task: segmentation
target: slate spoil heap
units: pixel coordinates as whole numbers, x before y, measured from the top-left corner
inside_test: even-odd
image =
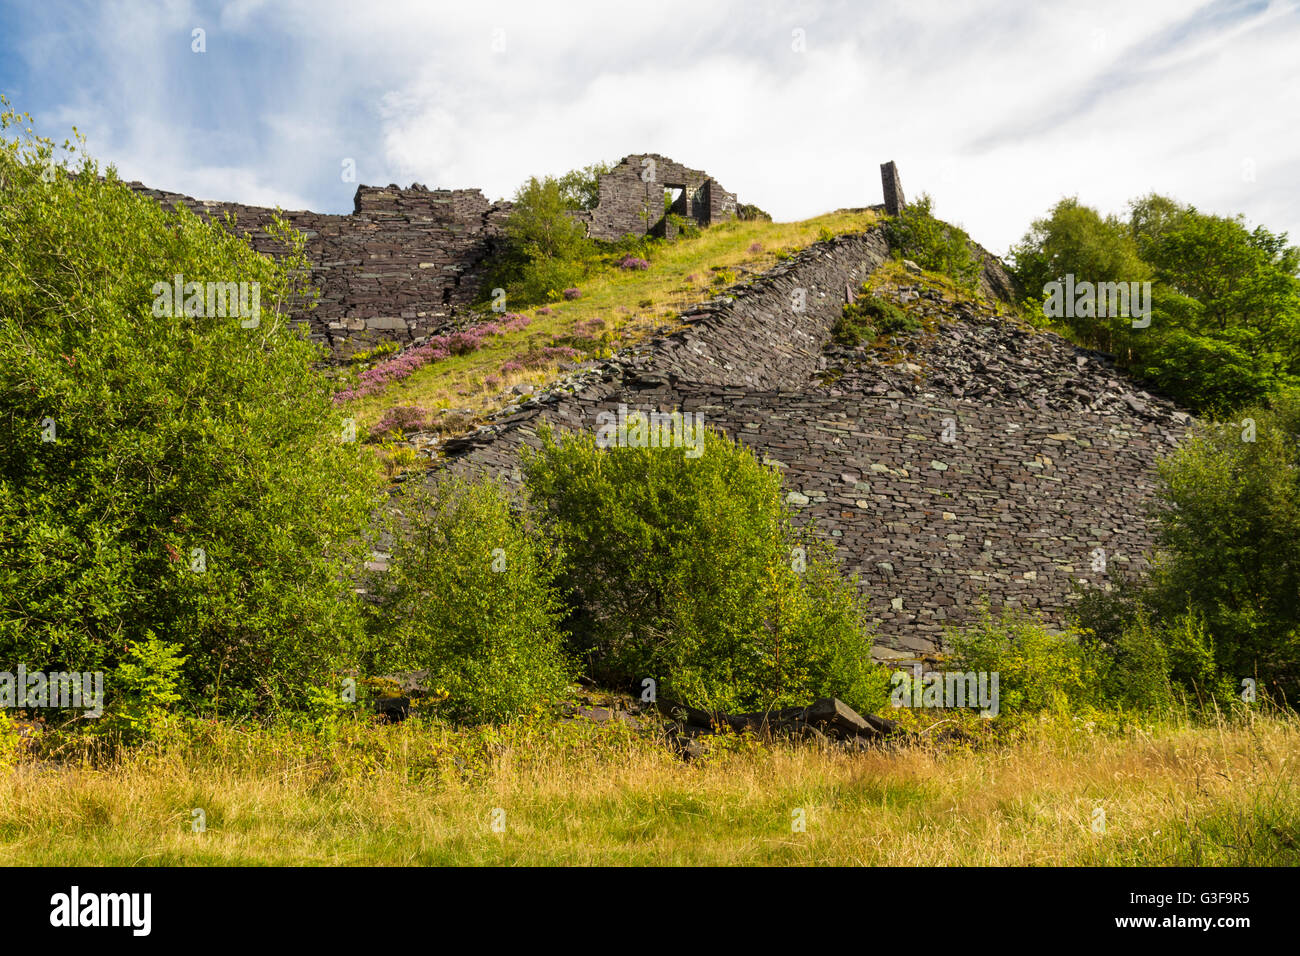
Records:
[[[954,294],[922,280],[882,283],[878,291],[921,320],[923,332],[845,350],[830,339],[845,302],[890,256],[879,229],[815,244],[771,271],[683,314],[684,329],[588,367],[535,394],[488,424],[441,447],[452,472],[517,477],[520,448],[536,445],[540,422],[576,430],[593,430],[602,410],[689,411],[751,448],[760,460],[780,470],[797,522],[811,521],[833,543],[844,571],[857,574],[877,630],[880,656],[909,657],[942,649],[945,630],[972,620],[984,599],[992,609],[1032,609],[1061,624],[1076,581],[1106,586],[1142,570],[1154,541],[1149,509],[1154,497],[1157,459],[1181,440],[1192,419],[1169,402],[1142,391],[1104,356],[1021,324],[990,295],[1008,284],[997,260],[985,260],[982,301]]]

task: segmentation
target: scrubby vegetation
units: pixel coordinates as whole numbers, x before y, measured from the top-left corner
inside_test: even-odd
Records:
[[[590,662],[591,672],[613,686],[631,686],[648,677],[656,680],[664,697],[720,710],[762,710],[833,695],[870,711],[883,704],[883,682],[870,663],[870,639],[855,585],[840,578],[828,550],[806,533],[795,533],[780,495],[780,476],[724,437],[704,429],[699,448],[598,447],[596,435],[544,435],[543,450],[525,464],[529,491],[564,556],[564,587],[573,597],[572,633],[576,647]],[[628,438],[623,431],[610,439],[621,444]]]
[[[862,296],[844,306],[841,315],[832,330],[832,340],[841,346],[852,347],[879,337],[915,331],[922,326],[916,317],[905,312],[886,299],[871,293],[865,284],[861,290]]]
[[[285,305],[301,291],[303,264],[294,235],[281,233],[291,254],[281,263],[257,254],[242,239],[181,209],[169,213],[87,160],[27,134],[0,142],[0,519],[0,660],[33,670],[117,672],[163,660],[162,644],[183,658],[174,686],[185,709],[198,714],[247,714],[306,708],[334,670],[347,663],[361,634],[348,577],[356,565],[376,489],[357,445],[342,440],[344,422],[315,366],[319,353],[285,322]],[[211,313],[212,294],[188,283],[257,283],[261,311],[253,317]],[[160,289],[171,292],[176,281],[187,285],[174,308],[159,308]],[[23,118],[7,111],[0,122],[6,131],[23,125]]]
[[[1033,618],[990,615],[950,637],[949,667],[1001,675],[1001,715],[891,706],[892,668],[872,663],[867,607],[814,529],[796,527],[776,470],[707,428],[692,446],[548,433],[524,466],[522,489],[449,479],[387,500],[378,475],[398,476],[415,453],[386,444],[410,428],[466,428],[474,409],[448,410],[447,394],[498,388],[627,341],[634,302],[656,326],[680,304],[723,289],[815,238],[864,228],[872,217],[845,213],[797,224],[736,220],[675,244],[639,240],[599,249],[560,223],[564,210],[592,203],[596,167],[526,185],[510,230],[511,296],[546,304],[485,321],[396,355],[380,346],[332,379],[319,370],[320,352],[284,320],[287,304],[307,294],[300,238],[282,228],[285,259],[259,256],[230,228],[164,209],[37,137],[16,135],[0,147],[0,670],[103,671],[106,709],[97,721],[58,707],[0,718],[0,851],[44,862],[248,862],[706,862],[1296,862],[1295,718],[1274,708],[1297,694],[1300,412],[1279,386],[1207,387],[1206,395],[1268,397],[1232,430],[1210,428],[1162,465],[1161,557],[1151,578],[1130,590],[1083,596],[1074,627],[1058,633]],[[562,720],[576,682],[637,693],[650,677],[667,706],[760,711],[831,695],[864,712],[887,713],[914,735],[895,753],[851,754],[722,732],[694,767],[670,752],[666,722],[641,731]],[[1240,235],[1151,200],[1129,249],[1188,300],[1187,313],[1228,329],[1262,303],[1285,304],[1292,261],[1277,237],[1252,233],[1247,301],[1239,289],[1193,288],[1192,261]],[[972,284],[980,264],[963,232],[936,222],[926,199],[887,225],[899,255]],[[846,309],[835,335],[846,346],[915,328],[911,318],[868,294]],[[365,704],[396,674],[414,671],[428,691],[402,726],[381,726]],[[214,313],[186,282],[257,283],[258,315]],[[1292,349],[1285,310],[1241,340],[1254,349]],[[1085,828],[1098,798],[1123,805],[1114,840],[1101,844]],[[824,843],[790,841],[791,808],[807,808]],[[508,837],[478,839],[485,807],[505,810]],[[395,536],[386,575],[368,572],[381,528]],[[196,844],[187,814],[205,805],[212,837]],[[898,832],[926,827],[941,839],[900,848]],[[180,308],[158,310],[158,297],[183,276]]]
[[[972,288],[977,283],[982,264],[968,235],[961,228],[937,219],[933,214],[931,197],[924,193],[920,199],[909,203],[895,216],[885,220],[885,234],[895,255],[915,262],[924,269],[946,275],[962,285]]]
[[[509,492],[492,481],[473,484],[447,479],[430,491],[411,492],[403,502],[410,524],[400,539],[376,614],[376,670],[425,670],[434,711],[458,720],[476,722],[507,720],[563,697],[573,675],[557,625],[563,607],[553,583],[557,573],[554,552],[512,512]]]
[[[1075,283],[1151,283],[1148,315],[1133,322],[1134,304],[1124,314],[1083,301],[1065,302],[1065,314],[1051,317],[1050,322],[1083,344],[1113,353],[1121,364],[1155,388],[1200,413],[1224,415],[1300,385],[1300,249],[1260,225],[1250,230],[1242,218],[1211,215],[1154,193],[1130,203],[1128,221],[1115,216],[1104,217],[1075,198],[1061,200],[1012,250],[1013,273],[1030,314],[1043,319],[1049,284],[1073,275]]]

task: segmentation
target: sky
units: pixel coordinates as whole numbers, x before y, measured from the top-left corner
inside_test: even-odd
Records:
[[[1129,200],[1155,190],[1210,212],[1245,215],[1249,223],[1300,235],[1300,0],[1121,0],[1064,4],[914,0],[705,0],[516,2],[416,0],[280,0],[85,2],[0,0],[0,91],[46,135],[62,142],[74,125],[87,137],[89,152],[126,179],[209,199],[347,214],[358,183],[480,189],[492,199],[509,197],[526,178],[653,151],[713,175],[722,186],[784,221],[882,201],[879,164],[894,159],[908,198],[929,192],[939,217],[962,225],[987,248],[1002,254],[1063,195],[1122,216]]]

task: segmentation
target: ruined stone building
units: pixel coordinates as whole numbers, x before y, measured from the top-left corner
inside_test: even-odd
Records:
[[[625,156],[610,172],[598,177],[599,201],[595,210],[576,213],[575,217],[587,223],[590,238],[614,240],[628,235],[652,235],[673,238],[676,230],[667,217],[671,213],[704,227],[734,217],[737,212],[737,197],[724,189],[705,172],[686,167],[662,155],[650,153]],[[671,209],[665,210],[665,191],[672,193]]]
[[[431,190],[414,183],[410,188],[358,186],[349,216],[293,210],[282,215],[307,237],[306,255],[312,264],[312,282],[319,296],[315,310],[297,317],[308,324],[310,336],[342,357],[389,339],[404,344],[446,328],[456,314],[480,299],[483,268],[500,243],[510,202],[489,202],[479,189]],[[736,215],[736,198],[702,171],[690,169],[658,154],[629,155],[600,179],[598,207],[573,214],[587,225],[591,238],[616,239],[626,235],[674,236],[664,210],[665,189],[676,193],[671,211],[704,227]],[[266,231],[275,211],[269,208],[203,200],[135,183],[129,187],[170,207],[179,202],[201,216],[219,220],[230,213],[258,251],[274,255],[284,250]]]

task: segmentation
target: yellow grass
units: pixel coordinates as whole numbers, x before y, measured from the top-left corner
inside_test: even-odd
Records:
[[[777,264],[779,252],[792,252],[806,247],[824,236],[863,231],[876,221],[870,210],[839,211],[796,223],[731,221],[703,230],[699,237],[665,244],[655,252],[648,271],[605,270],[581,285],[582,298],[550,304],[551,314],[539,314],[539,307],[518,310],[534,319],[529,328],[491,339],[485,348],[470,355],[450,358],[425,368],[382,393],[348,403],[349,414],[364,426],[372,425],[393,405],[416,405],[432,410],[453,408],[469,410],[474,416],[484,416],[504,405],[500,392],[518,383],[541,385],[557,377],[556,363],[534,371],[500,374],[501,363],[571,335],[576,325],[598,317],[606,323],[600,342],[583,357],[602,357],[653,335],[659,329],[676,327],[680,313],[693,304],[720,295],[727,284],[713,281],[720,272],[731,272],[740,282]],[[503,381],[494,388],[483,384],[487,375],[498,375]],[[749,251],[756,242],[762,251]]]
[[[1169,865],[1300,865],[1300,795],[1296,783],[1297,727],[1294,717],[1246,717],[1239,722],[1199,725],[1184,720],[1104,733],[1067,719],[1042,724],[1017,743],[974,751],[928,747],[862,754],[740,742],[699,764],[685,764],[660,745],[617,730],[543,722],[459,733],[435,722],[379,728],[348,725],[332,745],[298,734],[210,727],[201,739],[98,769],[26,762],[0,776],[0,861],[11,864],[524,864]],[[206,832],[193,832],[194,808],[206,812]],[[1104,833],[1095,830],[1096,808],[1105,811]]]

